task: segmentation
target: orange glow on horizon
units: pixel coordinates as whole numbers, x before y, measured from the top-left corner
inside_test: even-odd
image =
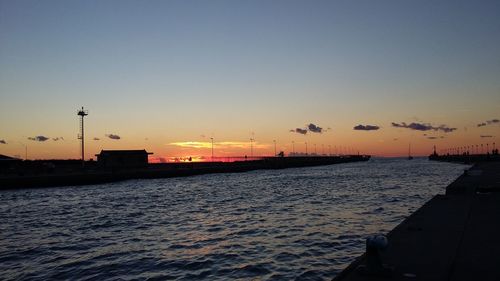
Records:
[[[209,155],[209,157],[201,155],[195,156],[166,156],[154,157],[150,156],[147,161],[152,164],[165,163],[183,163],[206,162],[231,162],[242,161],[259,160],[267,156],[256,156],[252,157],[246,156],[228,156],[224,157],[224,156],[215,157],[212,159]]]
[[[438,154],[443,154],[453,149],[470,150],[483,147],[484,152],[500,145],[497,140],[500,127],[491,125],[482,127],[471,127],[448,133],[425,132],[391,127],[381,129],[377,131],[353,131],[351,127],[334,128],[330,131],[320,134],[310,134],[304,135],[287,132],[263,132],[258,134],[258,141],[249,138],[225,140],[221,137],[218,141],[213,141],[213,155],[216,161],[235,161],[232,157],[241,159],[254,157],[267,157],[272,156],[283,151],[286,156],[292,153],[306,153],[306,142],[308,154],[364,154],[385,157],[403,157],[408,155],[410,143],[412,156],[427,156],[431,154],[435,145]],[[121,134],[122,138],[118,140],[103,138],[99,140],[86,139],[86,159],[94,158],[103,149],[144,149],[154,153],[150,159],[151,163],[189,162],[189,156],[192,162],[200,162],[211,161],[212,155],[212,143],[210,138],[203,137],[199,140],[185,141],[175,141],[175,137],[169,141],[162,135],[150,136],[146,139],[132,135]],[[5,138],[6,144],[0,144],[0,154],[11,156],[24,159],[27,154],[29,160],[40,159],[80,159],[80,145],[77,139],[65,136],[62,140],[55,141],[51,139],[44,142],[23,139]]]

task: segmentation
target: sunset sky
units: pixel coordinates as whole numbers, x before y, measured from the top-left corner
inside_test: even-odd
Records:
[[[26,146],[29,159],[79,157],[78,122],[77,110],[83,106],[89,111],[86,121],[86,158],[92,157],[102,149],[146,149],[158,157],[211,155],[211,138],[214,138],[216,156],[250,155],[250,138],[254,139],[254,155],[273,155],[275,139],[278,151],[290,152],[295,141],[295,152],[304,152],[306,141],[310,152],[333,149],[383,156],[407,155],[409,142],[415,155],[428,155],[435,144],[439,149],[496,142],[500,132],[500,1],[316,1],[312,0],[218,1],[10,1],[0,0],[0,154],[24,158]]]

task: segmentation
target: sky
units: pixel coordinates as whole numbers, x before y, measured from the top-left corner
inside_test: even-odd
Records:
[[[80,158],[78,109],[84,106],[89,114],[85,119],[86,158],[92,157],[102,149],[148,149],[157,158],[210,156],[212,138],[215,156],[274,155],[274,140],[278,152],[305,152],[307,142],[308,152],[327,153],[360,153],[381,156],[403,156],[408,154],[409,144],[413,155],[429,155],[435,145],[437,150],[496,142],[500,131],[500,1],[317,1],[313,0],[219,1],[110,1],[26,1],[0,0],[0,153],[24,158],[27,149],[29,159]]]

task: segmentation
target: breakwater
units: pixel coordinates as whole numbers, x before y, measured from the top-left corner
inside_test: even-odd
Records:
[[[479,280],[498,280],[500,273],[498,266],[498,255],[500,251],[500,244],[496,242],[500,234],[500,225],[496,222],[500,221],[500,162],[492,161],[483,161],[476,164],[447,187],[445,195],[437,195],[388,233],[388,247],[380,253],[381,261],[393,271],[383,279],[398,280]],[[363,274],[358,268],[367,262],[366,253],[357,259],[338,275],[334,280],[373,280],[376,276]]]
[[[500,156],[496,153],[492,154],[471,154],[473,155],[465,154],[456,154],[450,155],[452,154],[443,155],[433,154],[429,156],[429,160],[438,161],[458,163],[464,163],[468,164],[471,163],[475,163],[489,161],[500,161]]]
[[[33,171],[33,169],[27,169],[19,168],[9,174],[4,174],[0,176],[0,189],[25,188],[57,186],[64,186],[83,185],[103,183],[132,179],[143,179],[177,177],[197,175],[212,173],[230,173],[243,172],[262,169],[281,169],[299,167],[315,166],[364,161],[370,160],[370,156],[364,155],[351,155],[349,156],[322,156],[300,157],[270,157],[259,160],[228,162],[198,162],[176,163],[150,164],[146,167],[136,168],[102,168],[97,165],[89,165],[85,168],[70,169],[61,165],[63,167],[57,167],[49,162],[43,167],[49,167],[41,171]]]

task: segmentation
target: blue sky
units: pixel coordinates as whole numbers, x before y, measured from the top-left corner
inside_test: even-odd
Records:
[[[0,138],[20,142],[33,135],[63,136],[74,141],[77,132],[75,110],[83,105],[90,109],[89,134],[97,136],[114,133],[126,136],[122,141],[95,145],[94,150],[109,146],[144,146],[143,139],[149,138],[151,149],[158,151],[171,149],[163,145],[176,141],[193,141],[201,135],[214,135],[227,141],[247,139],[252,133],[264,143],[278,138],[289,143],[293,137],[287,130],[311,122],[332,128],[330,135],[317,136],[317,142],[330,143],[333,139],[347,143],[354,137],[352,127],[359,123],[373,123],[383,127],[375,139],[389,140],[399,133],[390,123],[414,120],[463,128],[498,116],[500,100],[500,2],[496,1],[0,1]],[[79,150],[72,143],[60,148],[62,157],[71,157]],[[54,147],[40,156],[59,150]],[[19,149],[1,147],[9,152]],[[358,143],[368,149],[372,146]]]

